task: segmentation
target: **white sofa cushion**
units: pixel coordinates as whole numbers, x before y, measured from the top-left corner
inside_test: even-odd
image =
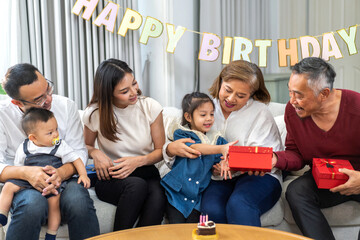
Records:
[[[269,109],[273,116],[274,117],[282,115],[284,115],[286,104],[274,102],[270,102],[268,105],[268,109]]]
[[[284,120],[284,115],[279,115],[275,117],[274,118],[275,122],[278,128],[280,133],[281,139],[283,146],[285,145],[286,133],[287,135],[286,126]]]
[[[282,199],[280,198],[274,206],[268,211],[263,214],[260,219],[261,221],[261,226],[264,227],[276,226],[280,224],[283,220],[284,216],[284,204]]]

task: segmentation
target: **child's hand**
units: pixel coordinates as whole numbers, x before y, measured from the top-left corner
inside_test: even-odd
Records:
[[[221,170],[221,176],[224,177],[225,180],[227,180],[227,176],[229,176],[229,179],[232,179],[232,174],[228,165],[228,160],[222,160],[221,162],[220,160]]]
[[[90,188],[90,180],[87,175],[80,175],[78,179],[78,182],[76,183],[80,184],[82,182],[84,186],[86,189]]]
[[[221,165],[218,163],[217,163],[213,165],[212,169],[212,173],[214,176],[218,176],[221,175]],[[223,158],[222,156],[221,158]]]
[[[224,158],[224,160],[227,160],[228,157],[229,147],[230,146],[234,145],[239,142],[238,141],[237,139],[236,141],[230,142],[224,145],[221,146],[223,146],[222,150],[222,154]]]

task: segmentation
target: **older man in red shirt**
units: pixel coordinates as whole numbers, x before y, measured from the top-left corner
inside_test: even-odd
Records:
[[[331,229],[320,209],[330,207],[351,200],[360,202],[360,155],[360,104],[360,94],[353,91],[333,88],[333,84],[336,74],[331,65],[320,58],[310,58],[304,59],[292,67],[292,73],[288,84],[290,99],[285,111],[285,119],[287,134],[285,143],[286,149],[273,155],[273,166],[285,170],[299,170],[307,164],[311,166],[313,157],[340,159],[345,159],[350,161],[355,170],[342,169],[343,173],[349,175],[349,180],[344,184],[331,189],[318,189],[310,170],[292,182],[288,187],[286,194],[295,221],[304,235],[316,239],[335,239]]]

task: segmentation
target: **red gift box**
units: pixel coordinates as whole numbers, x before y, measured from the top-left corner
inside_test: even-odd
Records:
[[[229,146],[229,157],[228,155],[229,162],[229,167],[234,170],[241,171],[259,171],[270,172],[272,168],[272,152],[273,154],[272,148],[268,147],[261,147],[239,146]]]
[[[339,168],[345,168],[353,170],[352,166],[348,160],[332,159],[317,158],[313,158],[313,164],[312,173],[318,188],[325,189],[329,189],[345,183],[349,177],[345,174],[338,171]]]

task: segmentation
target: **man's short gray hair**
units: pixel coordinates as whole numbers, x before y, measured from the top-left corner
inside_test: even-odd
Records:
[[[311,87],[317,96],[323,89],[328,88],[331,90],[333,89],[333,85],[335,78],[336,74],[332,66],[324,60],[320,58],[314,57],[309,57],[303,59],[298,63],[291,67],[292,72],[296,74],[303,74],[307,75],[309,88]]]

